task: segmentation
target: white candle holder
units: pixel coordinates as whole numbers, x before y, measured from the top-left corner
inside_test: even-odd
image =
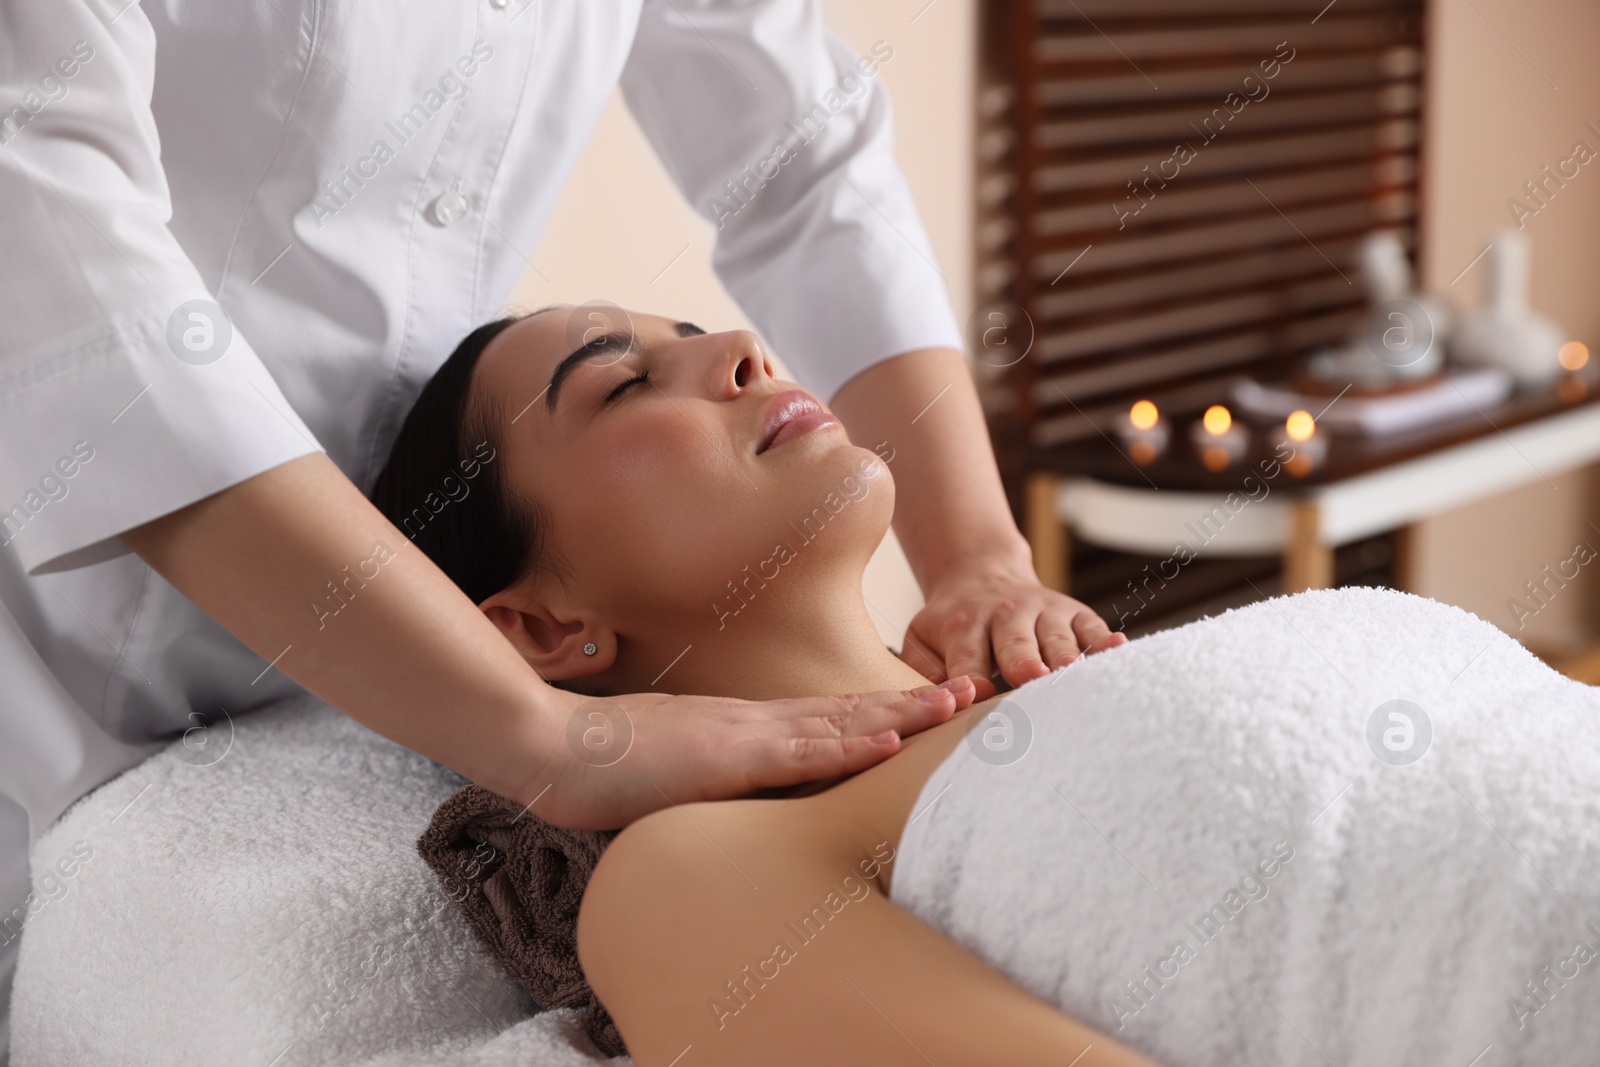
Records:
[[[1126,452],[1135,463],[1143,465],[1152,461],[1164,451],[1169,441],[1169,426],[1160,416],[1155,404],[1147,400],[1142,400],[1135,403],[1130,410],[1117,418],[1115,428]]]
[[[1291,450],[1291,458],[1285,461],[1285,465],[1292,475],[1302,476],[1323,463],[1326,458],[1329,445],[1329,436],[1318,429],[1312,416],[1307,411],[1297,410],[1287,418],[1282,428],[1276,435],[1273,443],[1277,454],[1282,455],[1285,446]]]
[[[1556,382],[1558,395],[1564,402],[1575,403],[1581,400],[1588,394],[1594,370],[1587,345],[1573,339],[1563,344],[1558,352],[1558,360],[1564,372]]]
[[[1212,405],[1205,413],[1202,419],[1191,424],[1189,432],[1191,441],[1205,466],[1212,471],[1222,470],[1241,459],[1248,447],[1249,435],[1246,428],[1234,422],[1228,409],[1221,405]]]

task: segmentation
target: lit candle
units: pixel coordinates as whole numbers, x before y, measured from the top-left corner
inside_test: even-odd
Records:
[[[1303,409],[1292,412],[1285,421],[1283,435],[1278,442],[1292,448],[1291,457],[1285,464],[1291,474],[1298,476],[1303,475],[1322,462],[1327,453],[1328,441],[1326,436],[1318,432],[1313,416]],[[1283,450],[1278,449],[1280,456]]]
[[[1244,427],[1234,424],[1231,414],[1225,406],[1219,404],[1208,407],[1201,420],[1191,425],[1190,435],[1203,463],[1209,470],[1220,471],[1239,459],[1243,455],[1248,443],[1248,434]]]
[[[1118,420],[1117,430],[1131,459],[1141,465],[1148,463],[1161,453],[1168,442],[1169,432],[1167,424],[1161,420],[1157,407],[1151,400],[1141,399],[1133,404],[1129,411]]]
[[[1565,343],[1558,349],[1558,359],[1561,366],[1566,372],[1557,382],[1558,395],[1566,402],[1574,403],[1584,398],[1588,391],[1588,375],[1582,373],[1589,364],[1589,348],[1582,342],[1574,340]]]

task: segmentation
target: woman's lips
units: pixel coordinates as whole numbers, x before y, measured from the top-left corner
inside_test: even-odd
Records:
[[[763,428],[756,450],[758,455],[776,444],[826,426],[842,424],[805,390],[789,389],[774,395],[766,403],[762,422]]]
[[[831,414],[825,412],[800,414],[782,424],[766,447],[770,449],[790,439],[829,425],[839,425],[839,420]]]

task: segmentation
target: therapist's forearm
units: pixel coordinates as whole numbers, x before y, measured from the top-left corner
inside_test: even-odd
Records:
[[[551,731],[540,729],[567,696],[546,685],[462,592],[372,505],[322,452],[303,456],[123,534],[121,538],[155,570],[258,654],[313,693],[375,731],[428,756],[492,791],[518,798],[544,764]],[[379,544],[394,554],[385,563],[373,558]],[[330,581],[348,603],[335,600]]]
[[[953,349],[921,349],[884,360],[850,379],[829,402],[857,444],[874,448],[885,441],[893,451],[890,463],[897,489],[894,528],[920,587],[927,595],[943,577],[980,564],[1020,569],[1032,575],[1031,552],[1009,511],[976,389],[964,355]]]

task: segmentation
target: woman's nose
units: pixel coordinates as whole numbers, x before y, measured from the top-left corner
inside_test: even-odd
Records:
[[[731,399],[740,395],[753,385],[775,377],[772,363],[759,338],[750,331],[739,330],[717,335],[709,339],[714,344],[710,370],[712,395],[719,399]]]

